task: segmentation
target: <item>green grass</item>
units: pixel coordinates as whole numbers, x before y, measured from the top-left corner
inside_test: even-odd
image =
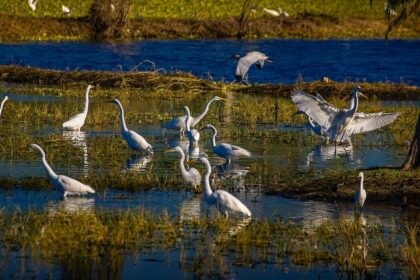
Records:
[[[213,1],[195,0],[161,1],[159,0],[135,0],[131,12],[131,18],[141,17],[148,18],[192,18],[196,19],[215,18],[225,18],[239,15],[242,7],[242,1],[220,0]],[[257,17],[265,16],[261,9],[264,7],[275,9],[279,6],[293,16],[305,12],[320,14],[324,14],[338,17],[383,18],[384,14],[384,0],[380,1],[373,1],[372,8],[367,0],[344,1],[336,0],[329,1],[321,0],[286,0],[281,2],[272,0],[255,0],[255,2],[260,8],[256,14]],[[72,11],[71,17],[85,17],[93,0],[68,0],[64,2],[52,0],[45,0],[39,1],[36,13],[32,12],[29,7],[26,0],[14,1],[4,0],[0,0],[0,13],[10,14],[24,16],[47,17],[65,17],[61,11],[61,5],[62,3],[69,7]]]
[[[401,225],[394,221],[388,221],[386,226],[379,222],[370,222],[365,226],[367,218],[328,220],[317,223],[298,224],[285,220],[227,220],[222,216],[181,221],[179,217],[171,217],[166,212],[155,214],[141,208],[121,211],[71,212],[49,210],[38,212],[0,211],[0,242],[4,253],[20,250],[25,250],[42,262],[55,262],[59,259],[95,259],[104,254],[135,254],[139,252],[179,252],[179,264],[191,272],[198,273],[207,268],[219,270],[219,260],[233,261],[238,264],[249,265],[256,263],[273,263],[280,266],[289,258],[293,264],[308,266],[324,263],[338,266],[342,271],[355,272],[367,267],[378,267],[385,262],[410,275],[415,275],[416,261],[419,257],[417,225]],[[205,269],[200,265],[204,260],[206,264]]]

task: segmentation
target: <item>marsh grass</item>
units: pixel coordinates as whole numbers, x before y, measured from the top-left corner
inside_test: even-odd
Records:
[[[384,262],[392,264],[409,275],[416,275],[414,260],[419,260],[419,251],[412,244],[418,244],[418,230],[412,227],[407,232],[397,225],[395,231],[389,232],[382,223],[372,223],[365,225],[358,220],[345,219],[329,220],[316,225],[312,224],[304,226],[290,221],[274,220],[261,220],[245,221],[226,219],[220,215],[214,218],[201,218],[186,222],[179,221],[178,217],[170,216],[165,212],[153,213],[140,208],[123,211],[106,211],[69,213],[45,211],[41,212],[0,211],[0,241],[6,253],[10,250],[28,250],[41,261],[54,261],[60,258],[72,258],[89,259],[98,257],[106,251],[116,254],[135,254],[139,252],[174,251],[179,252],[180,264],[186,271],[197,273],[213,268],[222,273],[223,263],[234,261],[239,264],[268,263],[282,264],[288,257],[296,265],[310,266],[324,263],[336,265],[341,271],[354,272],[373,266],[379,269]],[[205,260],[206,266],[199,265]]]

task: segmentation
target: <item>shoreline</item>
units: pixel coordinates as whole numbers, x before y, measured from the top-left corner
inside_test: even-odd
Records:
[[[247,35],[241,39],[273,39],[277,38],[292,39],[334,39],[369,38],[376,39],[383,38],[387,27],[386,19],[368,18],[334,17],[321,14],[301,14],[287,18],[264,17],[254,18],[249,21]],[[119,40],[168,39],[237,39],[238,21],[236,17],[219,19],[195,19],[139,18],[131,20],[130,25]],[[0,43],[12,43],[34,41],[91,41],[92,34],[86,17],[78,18],[63,18],[47,17],[39,18],[35,17],[1,14],[0,23],[3,27],[0,31]],[[417,19],[410,19],[404,23],[390,34],[390,39],[420,39],[420,27]]]

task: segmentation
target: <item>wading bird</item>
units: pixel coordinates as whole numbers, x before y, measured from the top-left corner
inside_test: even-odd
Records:
[[[400,113],[382,113],[384,112],[368,114],[362,113],[357,113],[359,101],[358,100],[359,96],[365,96],[360,92],[361,88],[358,85],[353,91],[350,108],[348,109],[339,110],[330,104],[319,98],[299,90],[293,92],[291,97],[293,102],[298,106],[299,110],[303,112],[325,130],[323,133],[327,139],[327,140],[332,139],[335,141],[343,142],[344,137],[348,137],[354,134],[375,130],[391,123],[396,120]]]
[[[235,55],[234,58],[239,59],[235,73],[236,81],[240,83],[247,84],[248,84],[248,72],[251,66],[254,64],[258,67],[256,68],[262,69],[264,65],[265,62],[270,63],[272,63],[265,54],[257,51],[254,51],[247,53],[247,55],[243,57],[238,56],[240,55]]]
[[[201,176],[198,170],[194,168],[191,167],[187,169],[185,166],[185,155],[183,149],[180,147],[176,147],[167,151],[168,152],[177,151],[181,156],[181,158],[179,162],[179,166],[184,183],[192,187],[193,187],[195,191],[197,187],[200,186],[201,180]]]
[[[120,110],[120,115],[122,130],[122,135],[125,140],[130,148],[133,150],[138,151],[142,153],[144,152],[149,154],[153,154],[153,149],[151,145],[140,135],[134,131],[128,129],[126,125],[123,107],[118,99],[114,99],[112,102],[118,106]]]
[[[217,190],[213,192],[210,185],[210,176],[212,171],[211,166],[209,162],[206,158],[203,157],[199,160],[207,167],[206,173],[204,177],[204,189],[206,198],[209,204],[214,204],[228,217],[228,211],[236,212],[245,216],[250,217],[251,213],[249,209],[237,198],[228,192],[223,190]]]
[[[184,106],[184,111],[186,112],[186,116],[187,116],[185,120],[186,134],[189,140],[190,148],[194,148],[198,146],[198,142],[200,138],[200,133],[195,129],[191,129],[191,116],[189,108],[186,106]]]
[[[1,116],[5,102],[9,99],[8,96],[5,96],[2,102],[1,101],[0,110],[0,118]]]
[[[216,140],[217,130],[213,125],[209,124],[202,129],[207,129],[211,130],[213,134],[212,137],[212,148],[214,153],[220,157],[221,157],[226,159],[226,163],[230,163],[232,159],[236,159],[242,157],[250,157],[251,153],[248,151],[238,146],[233,145],[225,143],[222,143],[218,145],[216,144]]]
[[[174,130],[179,131],[181,135],[183,134],[186,129],[186,123],[185,121],[187,116],[185,115],[173,119],[165,123],[162,127],[163,128],[170,130]],[[190,128],[194,128],[198,123],[200,121],[201,121],[208,112],[211,104],[215,101],[222,100],[225,98],[221,98],[217,96],[215,96],[210,100],[208,101],[204,110],[201,114],[196,117],[191,117],[191,123]]]
[[[89,105],[89,96],[90,90],[95,86],[89,85],[88,86],[85,93],[85,104],[83,112],[76,115],[71,118],[66,122],[62,125],[64,130],[66,130],[79,131],[84,124],[87,116]]]
[[[42,162],[44,167],[51,182],[56,189],[58,191],[63,193],[63,197],[66,197],[68,195],[82,195],[90,193],[95,193],[95,190],[89,186],[82,183],[76,180],[64,175],[58,175],[55,173],[47,162],[45,153],[40,146],[34,144],[29,145],[35,149],[37,149],[40,153],[42,158]]]
[[[366,191],[364,188],[364,176],[363,172],[360,172],[358,176],[358,177],[360,180],[360,185],[359,190],[355,192],[354,199],[354,201],[356,209],[358,208],[361,210],[363,209],[364,203],[366,199],[367,195]]]
[[[36,6],[38,2],[38,0],[28,0],[29,7],[33,10],[31,11],[36,11]]]
[[[272,16],[278,17],[279,16],[289,17],[289,14],[286,12],[282,10],[283,9],[279,7],[278,10],[269,9],[267,8],[263,8],[263,11],[268,14]]]
[[[62,5],[62,11],[64,15],[68,15],[67,16],[71,14],[71,12],[70,8],[64,5]]]

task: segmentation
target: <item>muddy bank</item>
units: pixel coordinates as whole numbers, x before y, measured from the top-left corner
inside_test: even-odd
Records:
[[[383,38],[388,25],[385,19],[337,17],[320,14],[313,14],[303,13],[289,18],[262,17],[253,19],[248,23],[246,38],[250,39],[261,38],[298,38],[319,39],[342,38]],[[232,17],[223,19],[151,19],[141,18],[132,20],[129,29],[124,32],[124,39],[177,39],[182,38],[207,39],[237,38],[238,28],[238,19]],[[43,41],[89,40],[92,35],[86,18],[54,18],[50,17],[42,18],[27,17],[2,14],[0,18],[0,42]],[[420,26],[417,19],[411,19],[392,32],[391,37],[396,38],[420,38]]]
[[[341,97],[347,97],[356,84],[348,82],[317,82],[301,83],[293,85],[283,84],[263,84],[247,85],[229,84],[201,79],[191,74],[179,72],[169,74],[160,72],[140,72],[136,71],[130,72],[92,71],[63,71],[12,65],[0,66],[0,82],[24,85],[47,86],[55,86],[69,88],[83,88],[87,84],[93,84],[98,87],[105,89],[130,89],[175,91],[179,91],[201,93],[212,91],[229,91],[250,94],[260,94],[269,95],[275,97],[289,97],[292,90],[298,88],[312,94],[319,93],[326,97],[336,96]],[[359,83],[362,87],[364,92],[371,98],[401,100],[418,100],[420,97],[420,90],[418,87],[401,84],[375,83]]]

